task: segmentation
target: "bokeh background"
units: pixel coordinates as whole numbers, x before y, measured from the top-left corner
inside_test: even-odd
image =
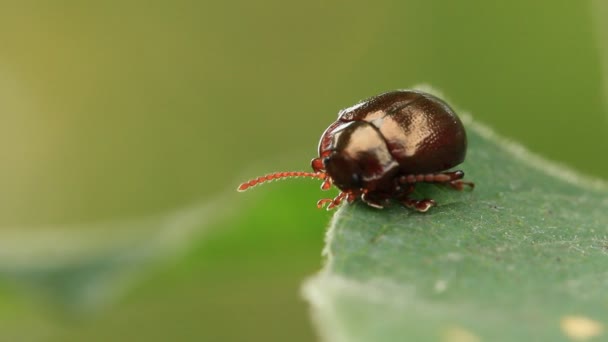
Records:
[[[608,6],[601,1],[513,1],[502,3],[478,1],[297,1],[228,2],[190,1],[155,2],[117,1],[91,2],[67,1],[0,5],[0,307],[0,340],[45,341],[167,340],[226,341],[315,341],[306,306],[298,294],[301,281],[321,268],[322,238],[330,216],[314,207],[317,199],[334,193],[321,193],[315,180],[297,180],[269,185],[240,195],[234,190],[239,181],[268,172],[282,170],[307,170],[321,133],[341,109],[380,92],[426,83],[444,92],[454,106],[471,112],[474,117],[544,156],[593,176],[608,179]]]

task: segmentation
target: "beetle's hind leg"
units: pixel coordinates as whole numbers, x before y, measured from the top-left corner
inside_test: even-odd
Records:
[[[472,190],[475,186],[473,182],[461,180],[464,176],[464,172],[460,170],[455,171],[449,171],[438,173],[407,175],[400,176],[398,179],[398,183],[401,185],[409,185],[422,182],[429,183],[436,183],[445,184],[451,187],[456,190],[461,191],[467,186]]]
[[[431,207],[436,206],[436,202],[431,199],[426,199],[418,200],[410,198],[409,195],[414,191],[415,183],[432,183],[445,184],[456,190],[461,191],[467,186],[473,189],[475,183],[461,180],[464,176],[464,172],[460,170],[456,171],[449,171],[437,173],[404,175],[397,178],[395,192],[400,193],[399,200],[403,205],[419,212],[427,212]]]
[[[461,179],[464,177],[464,172],[460,170],[455,171],[445,172],[444,172],[439,175],[445,175],[452,178],[445,183],[454,189],[459,191],[463,191],[465,187],[466,186],[470,188],[471,190],[474,189],[475,185],[474,183],[470,181],[465,181]]]

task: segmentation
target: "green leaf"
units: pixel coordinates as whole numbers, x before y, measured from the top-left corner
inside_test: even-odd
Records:
[[[520,146],[499,137],[490,130],[464,116],[470,143],[467,161],[459,167],[466,172],[466,178],[477,184],[473,192],[458,192],[437,186],[421,186],[417,196],[435,198],[439,204],[424,215],[395,205],[383,210],[373,209],[359,202],[341,207],[335,215],[327,236],[325,254],[327,260],[324,269],[304,284],[303,293],[312,306],[313,317],[321,336],[328,341],[535,341],[583,340],[594,337],[605,340],[608,336],[602,329],[608,322],[608,187],[603,181],[588,179],[531,154]]]
[[[75,312],[93,312],[108,305],[140,276],[155,264],[169,258],[186,249],[189,245],[209,228],[210,224],[225,215],[227,211],[222,209],[223,200],[219,200],[215,203],[199,203],[163,214],[125,220],[57,226],[37,227],[24,227],[0,231],[0,281],[12,284],[17,289],[26,289],[38,292],[63,308]]]

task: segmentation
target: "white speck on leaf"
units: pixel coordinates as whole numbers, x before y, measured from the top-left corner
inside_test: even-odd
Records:
[[[479,342],[480,338],[471,332],[461,327],[457,326],[453,326],[445,330],[442,340],[444,342]]]
[[[443,293],[447,288],[448,283],[444,280],[439,280],[435,283],[434,288],[435,292],[438,293]]]
[[[603,333],[603,325],[596,321],[586,317],[582,316],[566,316],[562,318],[560,323],[562,331],[570,338],[577,341],[584,341],[594,337],[598,336]]]

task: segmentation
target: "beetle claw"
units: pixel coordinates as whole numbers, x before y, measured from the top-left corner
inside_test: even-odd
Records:
[[[402,200],[401,203],[405,206],[409,208],[413,209],[421,213],[424,213],[428,211],[431,207],[436,206],[436,202],[434,200],[430,199],[426,199],[418,200],[408,198]]]
[[[458,191],[463,191],[465,186],[468,186],[470,190],[474,189],[475,185],[473,182],[466,181],[460,180],[453,180],[453,181],[448,182],[449,186]]]
[[[322,209],[327,203],[333,202],[333,199],[325,198],[327,199],[320,199],[317,203],[317,207],[318,209]]]
[[[321,186],[321,189],[325,191],[330,189],[332,184],[331,178],[328,176],[327,175],[324,181]]]

